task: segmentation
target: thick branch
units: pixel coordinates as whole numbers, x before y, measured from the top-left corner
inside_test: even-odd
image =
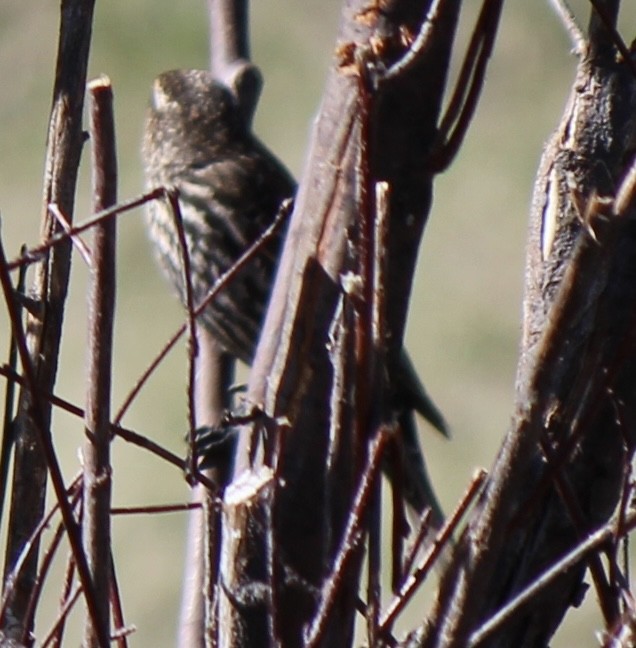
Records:
[[[623,180],[633,153],[636,82],[629,65],[605,46],[597,48],[598,33],[592,30],[562,123],[546,149],[537,180],[530,225],[524,306],[524,326],[513,426],[496,461],[489,486],[460,543],[453,568],[445,575],[436,612],[423,646],[464,646],[481,621],[542,573],[589,532],[607,520],[618,503],[632,434],[621,421],[632,421],[636,408],[632,386],[636,377],[636,347],[633,332],[636,310],[636,278],[633,265],[636,245],[632,178]],[[489,640],[488,646],[546,645],[569,606],[576,604],[584,566],[563,575]],[[605,577],[597,560],[590,563],[601,599]],[[598,29],[597,18],[590,23]]]
[[[303,628],[315,612],[325,568],[335,557],[368,449],[368,436],[385,413],[377,404],[386,402],[378,392],[366,399],[369,410],[357,412],[346,428],[329,419],[337,360],[328,350],[335,344],[329,333],[363,318],[362,308],[371,313],[371,304],[358,305],[357,278],[347,283],[342,279],[347,271],[359,272],[361,249],[360,218],[373,215],[374,181],[386,181],[389,187],[387,281],[384,309],[387,314],[386,333],[390,358],[398,358],[417,250],[430,205],[431,178],[425,165],[434,139],[459,2],[442,2],[428,49],[400,75],[369,93],[367,83],[369,71],[388,68],[408,51],[401,34],[418,34],[428,2],[391,2],[391,11],[375,10],[362,0],[347,3],[339,36],[336,61],[330,73],[284,249],[271,302],[250,379],[248,397],[253,404],[264,407],[268,424],[263,431],[263,419],[241,434],[235,475],[253,472],[255,481],[266,468],[274,467],[273,484],[267,488],[273,513],[267,517],[260,499],[253,516],[272,525],[261,529],[255,542],[251,515],[226,521],[230,528],[224,536],[224,552],[234,568],[221,601],[221,621],[229,639],[253,646],[266,645],[273,636],[287,646],[301,644]],[[359,553],[351,563],[321,641],[330,646],[349,645],[360,564]],[[358,351],[350,343],[343,366],[356,360]],[[250,536],[249,553],[231,538]],[[337,443],[330,445],[329,430],[338,430]],[[245,591],[259,593],[246,602]],[[344,383],[349,395],[355,383]],[[328,494],[338,494],[328,502]]]
[[[184,582],[179,625],[179,646],[216,645],[218,632],[217,611],[218,572],[220,544],[220,516],[216,506],[218,490],[210,491],[198,485],[193,492],[193,502],[203,503],[203,509],[192,512],[189,520]],[[248,0],[208,0],[210,45],[210,69],[217,78],[233,90],[245,115],[249,124],[255,111],[262,83],[258,69],[249,62],[249,37]],[[228,391],[233,381],[235,359],[226,354],[212,333],[198,324],[190,348],[197,351],[191,355],[190,387],[194,402],[193,415],[197,427],[218,425],[224,412],[232,404]],[[208,472],[207,476],[223,488],[226,477],[218,471]]]

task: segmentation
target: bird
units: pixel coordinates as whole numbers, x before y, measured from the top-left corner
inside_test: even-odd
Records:
[[[176,189],[190,258],[192,292],[195,304],[200,303],[220,276],[234,265],[241,255],[277,217],[283,203],[296,194],[296,183],[292,175],[278,159],[252,132],[250,122],[232,90],[206,70],[177,69],[161,73],[154,82],[144,127],[142,153],[147,189],[160,187]],[[201,312],[202,321],[226,353],[248,365],[252,363],[269,299],[285,231],[281,231],[267,242],[255,257]],[[439,431],[448,436],[448,428],[444,418],[425,391],[407,355],[403,351],[394,380],[396,389],[395,410],[401,433],[403,498],[418,514],[430,508],[432,525],[441,526],[443,514],[430,483],[419,442],[413,411],[417,412]],[[166,201],[156,200],[147,205],[148,232],[161,268],[184,303],[185,295],[182,254],[172,212]],[[211,428],[208,432],[207,447],[212,448],[227,434]]]

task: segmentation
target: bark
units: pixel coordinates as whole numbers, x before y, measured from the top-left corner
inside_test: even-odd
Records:
[[[97,600],[99,617],[85,620],[84,645],[91,648],[99,646],[100,637],[108,637],[110,630],[111,542],[110,521],[112,479],[112,468],[110,462],[110,412],[114,317],[115,313],[116,221],[110,220],[96,227],[91,265],[91,277],[89,307],[87,394],[83,481],[84,495],[83,540]],[[105,77],[89,83],[90,131],[92,142],[92,158],[93,212],[97,213],[115,204],[117,200],[117,168],[111,82]]]
[[[635,412],[636,349],[633,331],[636,314],[635,267],[636,241],[633,157],[636,134],[636,83],[632,63],[617,52],[614,34],[594,11],[585,40],[581,41],[580,61],[572,91],[562,122],[546,148],[536,182],[530,223],[524,304],[524,323],[513,424],[492,470],[490,481],[462,536],[451,568],[444,575],[436,609],[420,646],[546,646],[569,607],[578,605],[584,590],[582,580],[587,565],[591,570],[608,628],[618,621],[617,589],[607,579],[596,554],[570,567],[486,635],[478,631],[481,623],[610,518],[619,501],[633,443],[631,425]],[[605,13],[615,28],[619,2],[604,2]]]
[[[364,472],[369,441],[387,415],[381,390],[383,371],[368,344],[371,302],[368,282],[373,236],[376,183],[384,180],[389,186],[385,292],[381,299],[386,333],[381,343],[389,365],[399,355],[418,244],[430,208],[432,173],[426,166],[436,139],[438,117],[460,2],[442,2],[428,48],[400,74],[376,87],[375,81],[408,51],[403,35],[417,36],[430,3],[386,2],[379,6],[350,1],[345,7],[333,65],[311,142],[270,306],[249,383],[248,398],[258,409],[254,424],[241,431],[234,482],[225,495],[233,507],[225,516],[223,542],[224,569],[220,616],[223,645],[303,645],[303,630],[317,610],[324,579],[334,564],[357,487]],[[319,643],[333,647],[351,645],[361,554],[358,550],[342,576],[342,586]],[[339,334],[350,335],[350,344],[338,344]]]
[[[21,391],[19,409],[15,423],[16,447],[5,570],[5,581],[15,566],[23,547],[37,527],[43,515],[48,467],[62,511],[91,609],[95,610],[92,589],[77,527],[73,521],[50,439],[50,404],[40,396],[54,391],[64,311],[70,268],[71,244],[69,240],[48,251],[43,262],[38,264],[32,290],[36,307],[27,317],[28,340],[20,353],[28,388]],[[47,146],[42,216],[42,240],[63,229],[49,208],[54,203],[67,221],[72,222],[78,168],[83,141],[82,116],[94,2],[81,0],[64,0],[61,5],[61,20],[56,72]],[[37,537],[28,558],[13,584],[9,611],[2,621],[4,630],[9,636],[26,637],[32,629],[33,619],[26,617],[37,568],[38,542]],[[18,319],[12,318],[13,332],[20,348],[25,342]]]

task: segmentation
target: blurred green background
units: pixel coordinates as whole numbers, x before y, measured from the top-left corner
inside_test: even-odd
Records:
[[[532,184],[543,143],[558,123],[576,66],[567,36],[545,1],[508,0],[483,99],[458,161],[436,184],[435,200],[421,255],[408,324],[407,344],[422,378],[451,423],[454,437],[449,444],[422,429],[430,471],[446,508],[450,509],[463,492],[476,466],[490,466],[509,422],[519,333],[525,233]],[[4,246],[12,257],[22,242],[34,243],[38,239],[43,161],[56,48],[59,2],[3,0],[0,6],[0,208]],[[206,12],[203,0],[113,0],[97,3],[89,77],[105,72],[112,80],[115,93],[121,200],[140,194],[143,186],[139,150],[143,113],[152,79],[165,68],[207,66]],[[255,0],[251,8],[253,58],[263,69],[266,83],[256,122],[257,131],[297,175],[333,51],[341,1],[337,0]],[[173,646],[182,568],[185,515],[117,517],[113,520],[114,548],[127,621],[139,629],[129,642],[132,646]],[[181,311],[156,271],[138,210],[119,219],[118,305],[115,346],[114,405],[116,409],[145,366],[181,321]],[[183,345],[170,355],[123,422],[179,453],[184,453],[186,360]],[[114,443],[114,505],[184,502],[189,495],[181,474],[119,440]],[[75,257],[57,394],[82,405],[84,382],[87,268]],[[572,612],[553,646],[593,646],[599,624],[592,592],[588,595],[584,612]],[[82,423],[56,412],[53,431],[67,479],[79,470],[77,449],[82,440]],[[37,624],[40,637],[55,617],[60,570],[53,574]],[[456,66],[480,3],[467,0],[456,57]],[[83,164],[76,220],[90,215],[87,163]],[[628,43],[636,33],[636,6],[626,1],[621,27]],[[0,359],[6,357],[8,323],[0,312]],[[583,23],[587,20],[588,0],[570,2]]]

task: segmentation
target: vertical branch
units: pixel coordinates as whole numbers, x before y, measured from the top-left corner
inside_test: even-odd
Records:
[[[381,529],[382,525],[381,506],[381,483],[378,479],[374,486],[374,492],[371,492],[368,519],[368,539],[367,596],[367,605],[366,616],[368,645],[373,645],[378,636],[377,632],[379,619],[381,600],[381,551]]]
[[[178,635],[179,646],[191,646],[215,643],[216,627],[217,583],[221,530],[221,519],[215,503],[218,493],[208,492],[203,486],[195,486],[192,497],[193,501],[202,503],[204,508],[191,511],[188,529],[185,572]],[[210,36],[210,68],[216,77],[233,90],[250,123],[255,110],[261,86],[260,73],[249,61],[248,16],[248,0],[208,0]],[[194,359],[194,414],[197,428],[218,425],[224,412],[230,405],[228,390],[233,380],[235,361],[223,351],[210,332],[197,322],[196,338],[198,342],[198,352]]]
[[[8,479],[11,455],[15,440],[15,432],[13,423],[15,391],[16,383],[9,379],[6,383],[2,432],[2,443],[0,453],[0,524],[3,517],[6,489]],[[16,337],[11,336],[7,366],[14,372],[16,371],[18,356]],[[19,275],[15,290],[18,296],[24,294],[27,266],[20,266]],[[16,302],[17,317],[22,317],[21,309]]]
[[[208,0],[210,30],[210,68],[216,78],[232,89],[243,111],[247,123],[251,123],[262,88],[262,79],[259,69],[250,62],[248,0]]]
[[[109,595],[111,566],[110,543],[111,468],[110,463],[110,414],[113,326],[115,302],[115,269],[116,219],[109,219],[95,227],[94,249],[92,262],[89,304],[88,357],[88,388],[85,421],[86,440],[84,446],[84,501],[83,538],[95,591],[99,614],[98,618],[87,620],[84,637],[84,645],[91,647],[99,645],[98,638],[109,634]],[[96,213],[115,204],[117,195],[117,169],[111,83],[106,77],[90,82],[88,87],[90,95],[90,133],[92,141],[92,163],[93,209]]]
[[[36,377],[25,341],[25,334],[14,303],[13,289],[7,269],[7,262],[0,238],[0,281],[14,336],[18,344],[18,351],[25,376],[24,384],[32,404],[31,411],[33,431],[35,435],[34,441],[42,451],[43,459],[50,474],[52,486],[58,503],[74,560],[75,560],[88,611],[92,618],[97,618],[98,614],[95,595],[88,565],[82,546],[80,530],[69,503],[62,474],[51,436],[43,421],[43,412],[47,411],[45,399],[39,389]],[[22,550],[15,557],[12,569],[5,576],[5,585],[10,582],[11,588],[2,621],[5,626],[5,634],[21,636],[30,632],[31,620],[28,616],[29,603],[37,571],[33,571],[33,580],[25,584],[23,569],[18,569],[16,578],[11,579],[13,568],[21,562]],[[17,600],[26,607],[20,610],[22,615],[17,621],[12,615],[12,605],[16,601],[15,586],[24,586],[30,584],[29,589],[18,593],[27,597],[27,601]],[[28,567],[38,549],[39,537],[35,530],[41,522],[38,522],[32,533],[33,540],[30,544],[28,555],[22,564]],[[101,644],[105,646],[108,641],[108,637],[100,637]],[[20,548],[28,541],[29,537],[21,539]]]
[[[116,642],[118,648],[128,648],[128,643],[124,632],[125,624],[121,596],[120,592],[112,554],[111,551],[110,597],[113,616],[114,631],[117,636]]]
[[[217,505],[229,475],[229,467],[225,465],[208,469],[206,473],[218,486],[214,492],[198,485],[196,490],[205,495],[203,499],[203,510],[196,511],[195,515],[203,524],[204,535],[199,531],[199,555],[197,559],[203,572],[203,579],[200,591],[204,598],[203,603],[202,618],[205,629],[205,645],[216,647],[218,634],[217,611],[219,588],[219,569],[221,538],[221,513]],[[200,343],[195,384],[195,403],[199,407],[206,404],[211,408],[203,421],[218,423],[226,410],[230,408],[231,402],[229,389],[234,379],[234,360],[222,350],[210,332],[199,326],[198,337]],[[197,409],[198,421],[197,425],[201,426],[202,410]]]
[[[61,19],[56,71],[46,156],[42,218],[42,240],[47,239],[60,229],[47,207],[55,202],[68,219],[72,219],[78,168],[82,145],[82,114],[92,23],[94,0],[63,0],[61,4]],[[50,406],[27,390],[22,390],[16,424],[16,449],[9,528],[4,574],[9,574],[18,558],[24,540],[30,536],[43,514],[46,484],[46,462],[44,449],[39,439],[40,434],[49,435]],[[42,306],[39,312],[28,316],[28,358],[21,358],[32,367],[33,382],[28,387],[37,389],[38,393],[52,393],[56,375],[64,309],[70,266],[71,243],[67,240],[49,251],[44,261],[38,265],[32,293]],[[18,577],[9,615],[13,624],[22,625],[37,567],[38,553],[36,549]],[[57,494],[63,498],[63,485],[58,483]]]
[[[249,60],[249,39],[248,0],[208,0],[208,5],[210,24],[210,68],[219,78],[223,78],[225,71],[240,60]]]
[[[616,28],[621,0],[590,0],[593,10],[590,14],[588,29],[590,52],[591,56],[612,56],[614,51],[615,44],[613,36],[616,32]]]
[[[235,605],[242,592],[261,582],[268,539],[246,548],[231,540],[253,531],[248,519],[227,521],[223,555],[235,567],[224,581],[221,621],[231,637],[240,635],[254,646],[267,645],[261,631],[273,613],[286,620],[281,642],[296,645],[304,640],[315,645],[344,646],[350,642],[362,560],[358,560],[339,570],[337,552],[351,517],[339,515],[341,506],[351,509],[365,460],[341,461],[354,443],[365,453],[368,449],[356,439],[356,432],[372,433],[370,411],[355,411],[346,430],[333,418],[342,412],[331,409],[341,376],[330,343],[330,333],[338,328],[344,316],[343,299],[365,310],[366,344],[372,342],[371,327],[380,312],[373,312],[369,288],[373,283],[373,250],[365,249],[365,261],[360,265],[360,245],[372,245],[376,182],[385,181],[388,185],[386,250],[385,295],[377,294],[377,304],[385,312],[386,322],[379,322],[387,345],[387,373],[392,376],[402,354],[403,331],[418,246],[429,211],[433,178],[426,165],[437,133],[437,124],[459,9],[459,0],[439,2],[428,48],[400,73],[375,90],[372,105],[365,105],[359,75],[387,69],[410,52],[410,44],[420,30],[432,3],[395,0],[387,12],[384,3],[345,2],[335,58],[311,139],[309,151],[249,383],[248,400],[263,407],[270,418],[284,417],[291,423],[286,430],[275,493],[273,532],[280,559],[274,563],[276,590],[248,608]],[[258,476],[267,465],[258,435],[245,430],[239,437],[235,475],[245,471]],[[378,418],[389,416],[386,394],[369,392],[368,377],[356,367],[346,393],[367,392],[366,405],[379,408]],[[330,588],[324,603],[316,604],[311,588],[325,592],[325,561],[340,575],[338,587]],[[309,586],[300,589],[289,582],[289,572]],[[360,109],[369,109],[368,124],[360,128]],[[364,238],[359,229],[362,204],[366,208]],[[330,430],[342,435],[338,443],[328,437]],[[332,492],[337,494],[337,505],[326,500]]]

